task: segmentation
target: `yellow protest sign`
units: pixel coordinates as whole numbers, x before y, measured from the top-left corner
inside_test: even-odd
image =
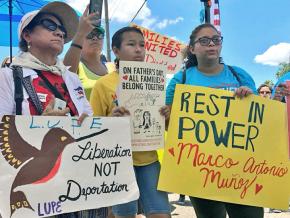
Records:
[[[181,69],[183,59],[182,55],[182,51],[186,46],[186,45],[177,40],[153,31],[133,23],[130,25],[139,28],[142,32],[144,37],[145,43],[144,48],[145,46],[146,53],[145,58],[145,62],[149,63],[153,63],[161,65],[166,66],[168,75],[169,74],[177,73],[176,72]]]
[[[288,202],[290,182],[287,143],[286,107],[282,103],[252,95],[243,99],[234,98],[232,92],[208,88],[183,85],[177,85],[175,93],[167,139],[158,187],[159,190],[179,193],[209,199],[248,205],[276,208],[288,208]]]

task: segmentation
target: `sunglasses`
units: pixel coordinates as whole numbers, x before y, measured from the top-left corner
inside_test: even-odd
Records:
[[[271,92],[269,91],[260,91],[259,94],[271,94]]]
[[[193,44],[198,43],[202,46],[207,46],[209,45],[211,41],[216,45],[221,45],[223,40],[223,37],[221,36],[215,36],[211,38],[207,37],[202,37],[198,39],[194,42],[195,43]]]
[[[104,33],[101,33],[98,29],[94,29],[85,37],[88,39],[94,39],[92,38],[96,37],[100,40],[104,39]]]
[[[67,32],[64,26],[63,25],[59,25],[52,20],[47,18],[45,19],[43,19],[39,21],[38,25],[40,25],[46,29],[52,32],[57,30],[58,29],[63,33],[63,37],[66,38],[67,36]]]

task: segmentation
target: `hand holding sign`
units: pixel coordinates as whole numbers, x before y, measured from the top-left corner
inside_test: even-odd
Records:
[[[238,96],[237,97],[242,99],[243,98],[249,96],[251,94],[253,94],[253,91],[249,88],[245,86],[240,86],[242,87],[237,88],[234,93],[234,96]]]
[[[72,117],[40,116],[3,116],[0,125],[0,148],[2,152],[0,156],[0,210],[4,217],[41,217],[82,210],[109,206],[135,200],[139,197],[137,184],[135,180],[132,159],[129,118],[100,118],[96,117],[86,118],[81,127],[76,124],[77,119]]]
[[[119,71],[120,82],[118,96],[118,103],[124,108],[115,108],[112,115],[119,116],[127,115],[131,114],[132,147],[134,151],[155,150],[163,146],[164,141],[163,132],[165,127],[164,120],[168,119],[170,112],[168,108],[164,107],[165,97],[165,67],[159,65],[146,63],[145,62],[121,61]],[[126,107],[128,111],[124,111]]]
[[[288,170],[290,166],[288,159],[287,144],[287,135],[285,109],[285,105],[280,103],[252,95],[242,100],[233,97],[232,93],[227,91],[207,88],[195,87],[184,85],[177,85],[173,103],[167,140],[158,187],[159,190],[185,194],[191,196],[239,204],[276,208],[288,208],[290,174]],[[275,110],[275,116],[272,115]],[[242,91],[242,95],[246,93]]]
[[[128,110],[124,107],[117,107],[113,108],[112,112],[112,116],[119,117],[126,116],[130,116],[130,111]]]

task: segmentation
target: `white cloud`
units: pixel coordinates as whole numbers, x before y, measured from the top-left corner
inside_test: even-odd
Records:
[[[140,25],[143,27],[147,28],[152,29],[153,24],[156,23],[157,19],[155,18],[147,18],[149,19],[144,19]]]
[[[108,2],[109,14],[109,18],[113,21],[121,22],[122,23],[126,23],[130,22],[144,2],[144,0],[109,0]],[[139,20],[144,22],[144,23],[148,25],[149,23],[151,27],[151,25],[156,22],[156,19],[152,18],[151,15],[151,11],[148,7],[146,2],[145,4],[140,11],[135,19],[135,20]],[[67,3],[77,10],[82,13],[85,9],[87,4],[89,4],[89,0],[66,0]],[[103,17],[104,19],[104,13],[102,13]]]
[[[145,0],[112,0],[110,1],[109,2],[109,17],[113,20],[119,22],[130,22],[137,12],[138,10],[142,5],[144,1]],[[151,11],[148,7],[146,2],[145,4],[140,11],[135,19],[143,21],[151,18]],[[111,15],[110,13],[111,10]]]
[[[254,59],[256,63],[260,63],[265,65],[278,66],[280,63],[285,62],[289,63],[290,53],[290,43],[278,43],[280,44],[273,45],[266,50],[263,54],[257,55],[256,55],[255,59]]]
[[[135,15],[144,2],[144,0],[108,0],[109,14],[109,18],[113,21],[124,23],[129,23]],[[157,23],[157,18],[153,17],[150,9],[146,2],[140,11],[135,19],[136,20],[141,21],[141,26],[152,29],[154,29],[153,26],[157,28],[162,29],[169,25],[177,24],[185,19],[182,17],[178,17],[175,19],[165,19]],[[86,7],[89,3],[89,0],[66,0],[66,2],[82,14]],[[102,19],[104,19],[104,13],[102,13]]]
[[[182,17],[177,17],[177,18],[173,20],[165,19],[164,19],[160,22],[156,24],[157,28],[162,29],[168,26],[168,25],[177,24],[179,22],[184,20],[184,18]]]
[[[78,12],[83,13],[86,7],[89,3],[89,0],[81,0],[83,1],[75,0],[66,0],[65,2],[69,4],[72,7],[78,11]]]

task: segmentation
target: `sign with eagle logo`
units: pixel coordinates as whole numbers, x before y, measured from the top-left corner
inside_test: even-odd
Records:
[[[0,213],[3,218],[13,217],[43,217],[76,211],[105,207],[128,202],[138,199],[139,192],[134,173],[131,148],[130,125],[129,118],[87,117],[80,127],[77,123],[77,118],[71,117],[36,116],[6,116],[0,117],[0,147],[1,151],[0,158]]]

